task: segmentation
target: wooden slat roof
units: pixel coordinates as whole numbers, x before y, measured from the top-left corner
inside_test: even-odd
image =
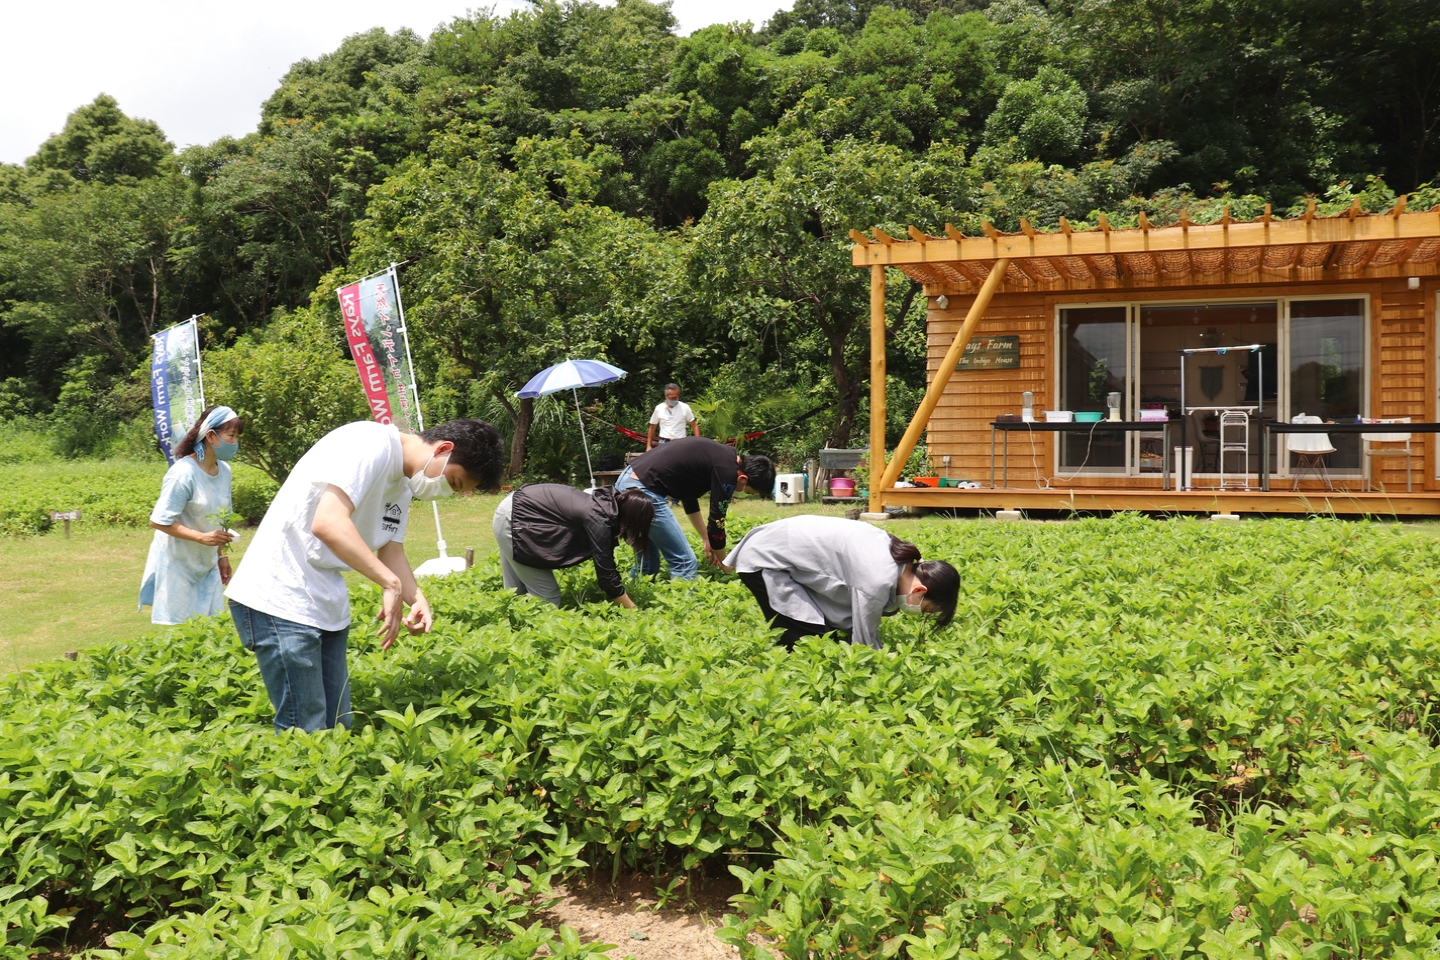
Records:
[[[1009,257],[1004,287],[1030,289],[1108,287],[1131,281],[1160,285],[1230,275],[1277,279],[1288,277],[1353,277],[1440,272],[1440,207],[1426,212],[1406,212],[1404,198],[1390,212],[1372,215],[1360,211],[1358,203],[1337,216],[1317,216],[1313,200],[1304,215],[1286,220],[1272,219],[1268,213],[1253,221],[1234,221],[1226,214],[1217,224],[1192,224],[1182,212],[1180,224],[1161,228],[1151,226],[1143,213],[1139,228],[1112,229],[1103,214],[1097,229],[1075,230],[1062,218],[1059,232],[1037,232],[1022,218],[1020,233],[1004,233],[985,222],[983,237],[967,237],[947,223],[945,237],[932,237],[912,226],[905,241],[874,229],[874,241],[855,230],[852,263],[859,268],[879,264],[895,267],[929,287],[980,286],[998,258]]]

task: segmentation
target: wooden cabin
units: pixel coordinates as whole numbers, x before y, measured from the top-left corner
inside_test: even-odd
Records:
[[[1440,287],[1440,211],[1408,212],[1403,199],[1387,214],[1366,215],[1357,204],[1341,216],[1317,216],[1313,201],[1303,216],[1221,222],[1152,227],[1143,214],[1138,228],[1075,230],[1062,218],[1059,232],[1002,233],[986,223],[984,237],[966,237],[949,225],[941,238],[910,228],[909,239],[854,233],[853,264],[870,269],[872,329],[871,464],[883,463],[886,271],[892,268],[921,283],[928,301],[929,389],[887,471],[871,473],[870,511],[898,504],[988,509],[1440,515],[1440,465],[1438,428],[1436,316]],[[1038,424],[1047,422],[1046,410],[1090,413],[1153,426],[1056,432],[993,426],[1001,415],[1019,415],[1028,390]],[[900,465],[923,437],[935,475],[981,483],[979,489],[897,489]],[[1409,418],[1417,427],[1406,444],[1357,433],[1356,421]],[[1301,415],[1350,426],[1322,434],[1272,432]],[[1324,447],[1334,451],[1317,455],[1290,447]],[[1227,410],[1228,438],[1221,436],[1220,421]]]

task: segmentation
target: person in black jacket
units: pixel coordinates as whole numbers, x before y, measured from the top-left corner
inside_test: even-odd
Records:
[[[705,545],[706,560],[717,565],[723,557],[726,544],[725,519],[731,499],[742,492],[768,497],[773,489],[775,470],[769,458],[757,455],[737,455],[733,447],[704,437],[685,437],[668,443],[638,457],[617,479],[616,490],[641,490],[655,504],[655,518],[647,550],[636,550],[639,572],[650,577],[659,573],[659,555],[664,554],[673,579],[693,580],[697,577],[698,562],[675,515],[669,508],[668,500],[678,500]],[[708,492],[710,499],[708,523],[702,523],[698,499]]]
[[[534,484],[521,487],[496,506],[492,527],[500,554],[504,585],[520,594],[533,594],[559,607],[561,595],[553,571],[592,561],[598,583],[608,599],[627,609],[635,607],[624,588],[612,555],[620,539],[639,551],[645,550],[655,511],[650,499],[637,491],[617,492],[615,488],[598,488],[593,495],[563,484]]]

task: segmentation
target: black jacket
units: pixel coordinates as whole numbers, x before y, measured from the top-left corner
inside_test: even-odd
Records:
[[[739,471],[735,448],[711,439],[693,436],[674,440],[659,446],[637,458],[631,466],[636,479],[650,491],[681,502],[687,514],[699,513],[698,498],[708,492],[710,500],[707,534],[711,547],[718,550],[726,545],[725,519],[729,504],[734,496]]]
[[[591,560],[594,565],[597,582],[608,598],[613,600],[625,592],[614,562],[613,552],[618,542],[619,525],[618,508],[614,488],[600,488],[592,495],[566,485],[546,483],[523,486],[513,495],[511,525],[515,560],[525,565],[542,569],[563,569]]]

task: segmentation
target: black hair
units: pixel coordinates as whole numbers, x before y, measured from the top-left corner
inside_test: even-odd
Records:
[[[926,588],[926,597],[932,605],[939,607],[939,614],[936,624],[938,629],[948,626],[953,619],[958,601],[960,582],[958,571],[947,561],[923,561],[920,549],[915,545],[890,534],[890,553],[895,563],[914,565],[914,574]]]
[[[198,443],[203,439],[199,432],[201,427],[216,407],[210,406],[203,411],[195,423],[185,435],[172,449],[172,455],[176,460],[193,454]],[[240,421],[237,433],[243,433],[243,421]],[[222,423],[211,429],[217,429],[225,424]],[[238,416],[233,420],[239,420]]]
[[[427,443],[447,441],[455,445],[448,462],[461,466],[477,483],[478,489],[493,493],[498,488],[506,463],[500,434],[494,426],[477,419],[459,419],[446,422],[421,432],[419,437]]]
[[[768,457],[761,455],[740,455],[740,470],[747,478],[748,485],[763,495],[768,496],[772,495],[775,479],[775,469],[773,463]]]
[[[619,538],[638,551],[643,553],[648,547],[648,538],[654,517],[654,504],[648,496],[640,490],[631,488],[620,492],[616,495],[619,523]]]

